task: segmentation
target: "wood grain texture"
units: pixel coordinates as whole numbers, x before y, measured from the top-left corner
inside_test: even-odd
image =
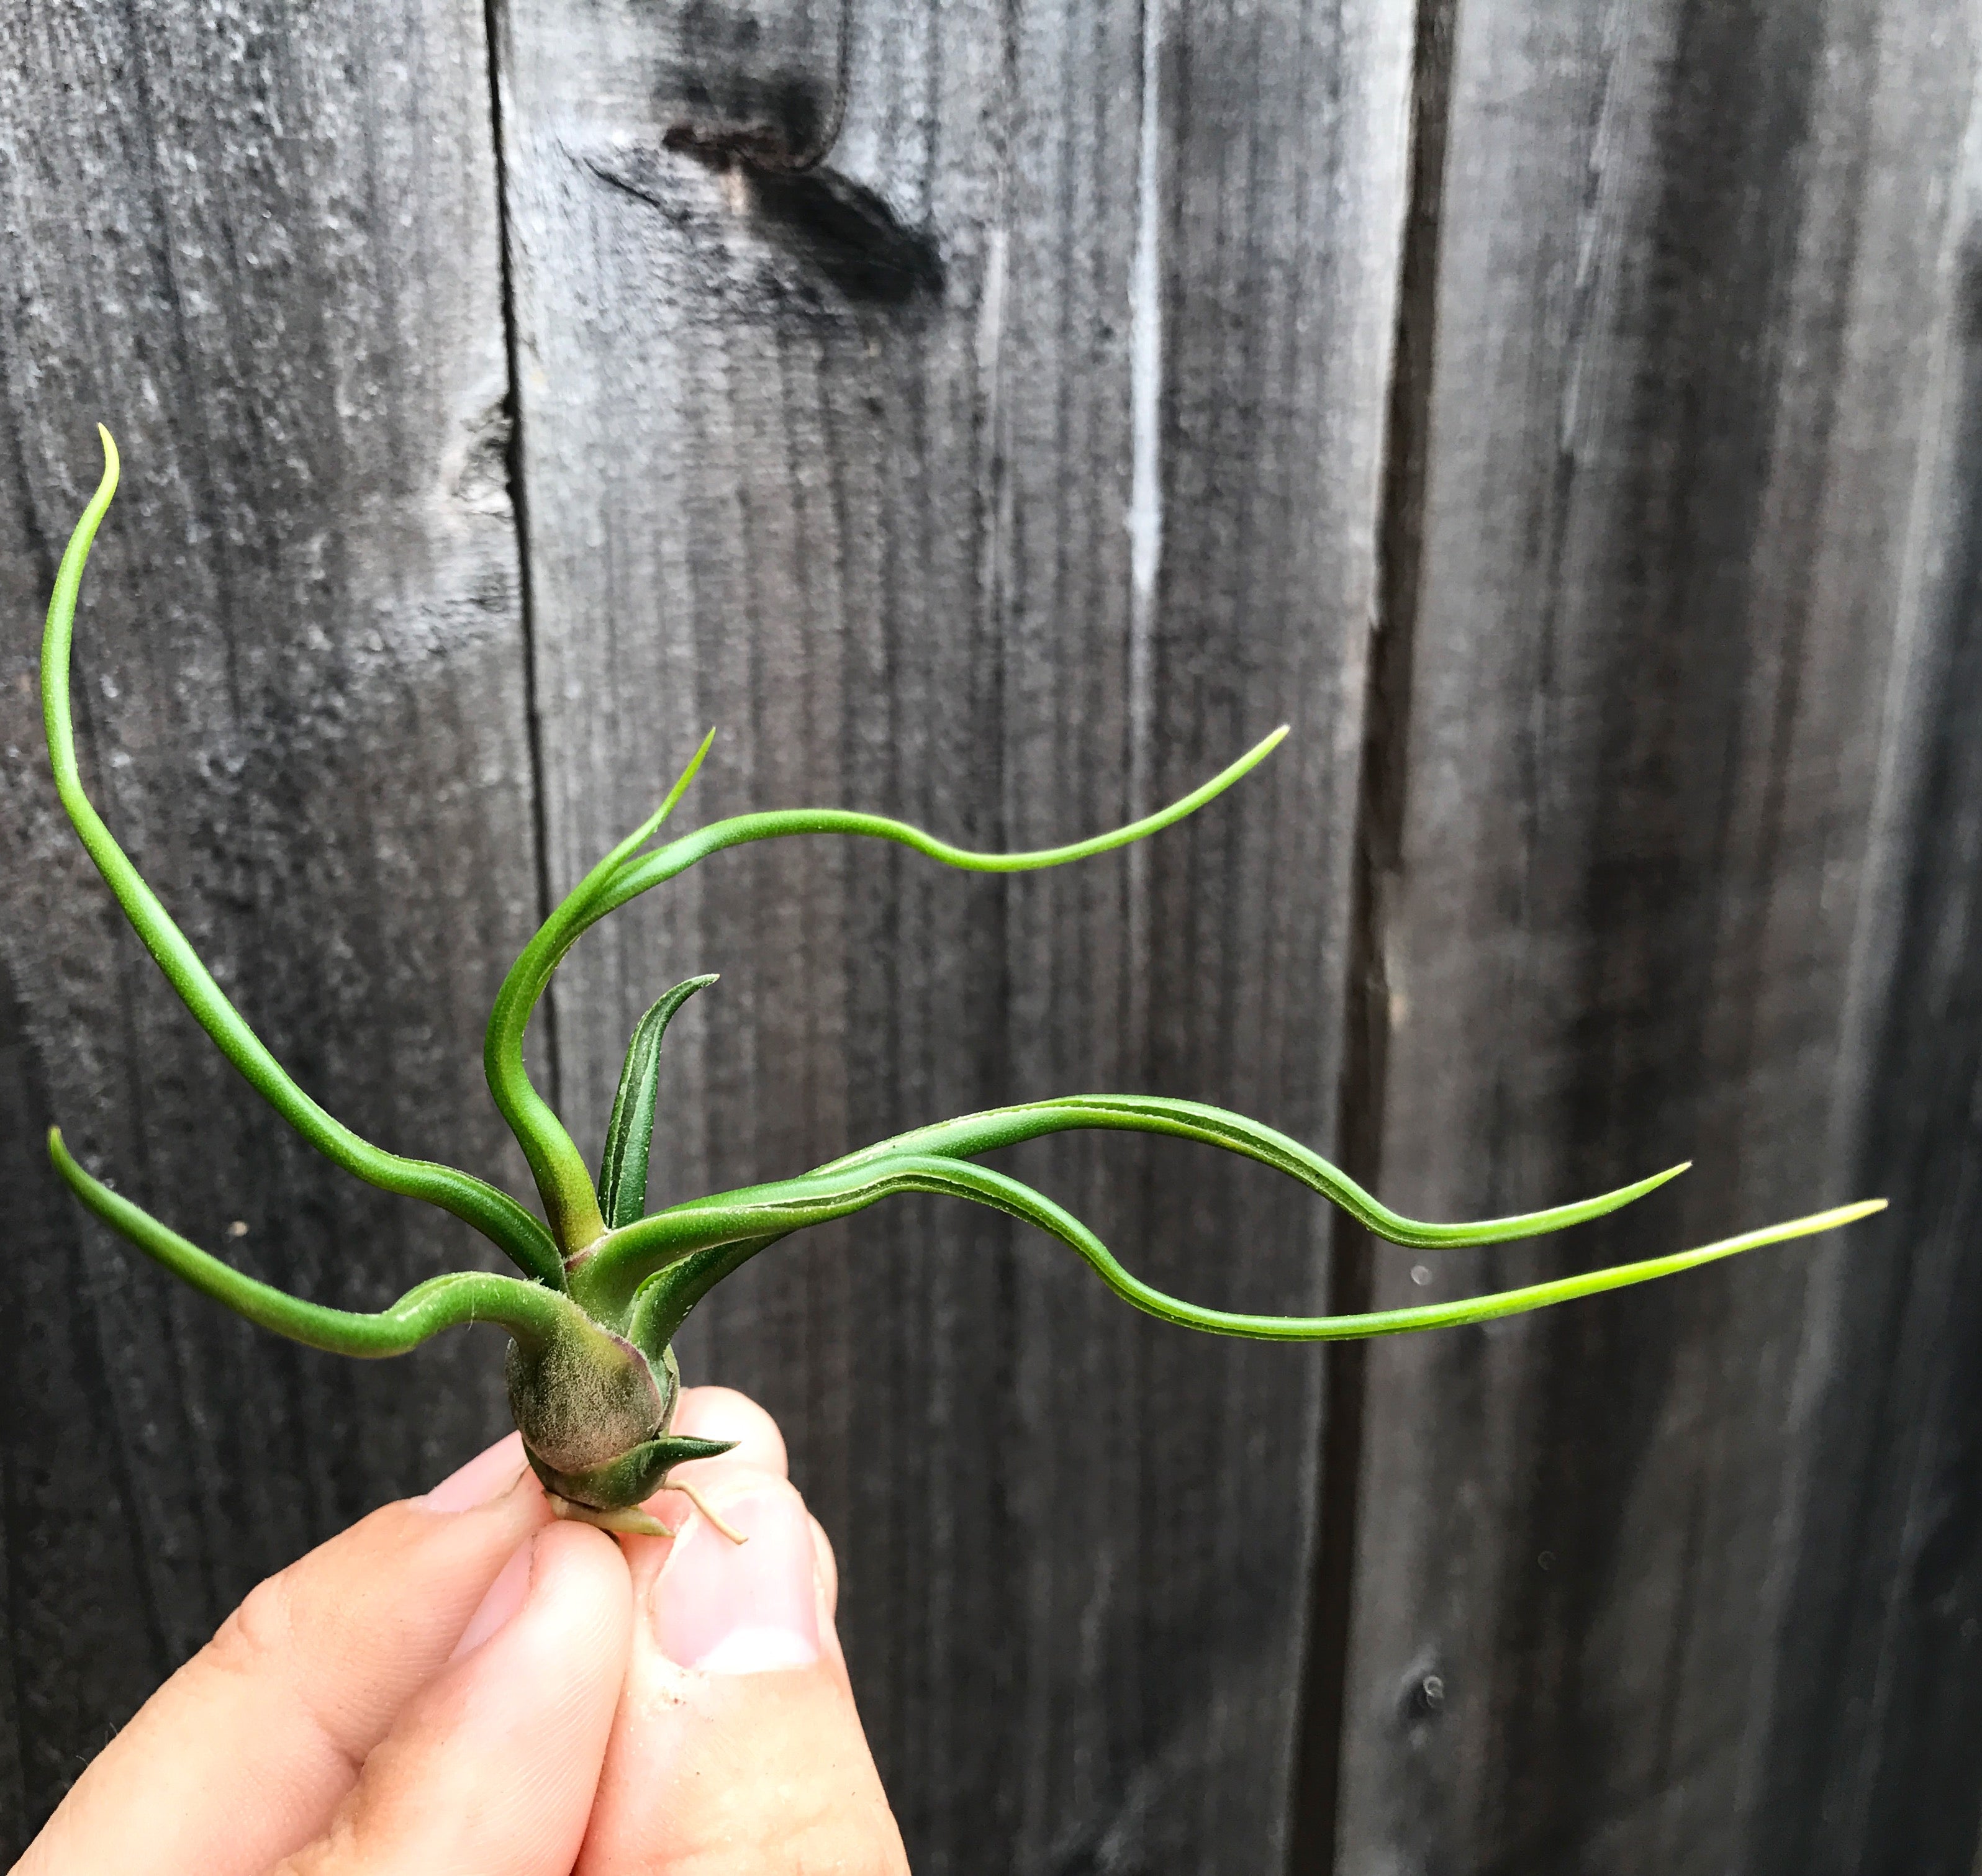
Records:
[[[1973,85],[1973,49],[1954,9],[1854,1],[1705,5],[1457,9],[1426,425],[1429,445],[1400,849],[1373,907],[1390,1015],[1379,1169],[1392,1202],[1434,1216],[1526,1208],[1694,1156],[1683,1185],[1573,1243],[1424,1265],[1376,1258],[1376,1301],[1424,1300],[1698,1240],[1875,1186],[1905,1195],[1887,1228],[1518,1322],[1370,1351],[1336,1868],[1358,1872],[1967,1869],[1974,1851],[1974,1738],[1958,1668],[1931,1654],[1973,1600],[1973,1544],[1953,1485],[1971,1400],[1956,1345],[1971,1282],[1950,1276],[1967,1198],[1944,1143],[1968,1097],[1962,931],[1964,615],[1920,615],[1921,475],[1938,424],[1934,370],[1972,292],[1944,265]],[[1889,677],[1927,656],[1950,672],[1924,733],[1888,705]],[[1942,805],[1917,848],[1890,771],[1923,767]],[[1947,962],[1902,982],[1875,933]],[[1917,1559],[1930,1530],[1943,1534],[1927,1608]],[[1839,1698],[1847,1663],[1868,1704]]]
[[[536,892],[515,537],[503,482],[506,378],[486,46],[481,17],[449,4],[192,1],[132,8],[35,0],[0,18],[0,1133],[7,1211],[0,1301],[6,1321],[0,1823],[18,1847],[101,1741],[260,1576],[387,1496],[420,1488],[501,1428],[499,1364],[492,1341],[457,1337],[402,1365],[345,1363],[262,1336],[175,1285],[87,1221],[58,1193],[42,1142],[55,1118],[87,1161],[193,1238],[308,1295],[371,1308],[472,1251],[452,1220],[370,1191],[318,1162],[255,1099],[188,1018],[116,912],[56,807],[34,695],[40,621],[62,543],[99,472],[93,422],[116,431],[126,476],[87,578],[76,661],[83,765],[108,818],[245,1011],[306,1088],[384,1143],[509,1172],[479,1074],[479,1025],[504,962],[532,923]]]
[[[631,1023],[662,987],[694,970],[726,974],[669,1032],[656,1193],[779,1175],[920,1120],[1059,1090],[1148,1088],[1230,1104],[1324,1144],[1333,1131],[1346,915],[1400,192],[1408,8],[1384,3],[856,6],[841,112],[837,11],[509,0],[498,43],[551,868],[561,887],[643,813],[709,723],[723,732],[685,815],[819,801],[891,811],[985,847],[1043,845],[1108,825],[1183,789],[1284,718],[1296,738],[1241,791],[1146,852],[1009,885],[959,878],[888,849],[798,845],[726,855],[586,940],[558,990],[554,1021],[565,1111],[591,1150]],[[1320,1370],[1314,1354],[1209,1343],[1132,1316],[1063,1254],[992,1218],[923,1204],[778,1248],[713,1298],[683,1341],[686,1370],[758,1391],[785,1421],[797,1477],[841,1548],[845,1636],[864,1714],[918,1871],[1261,1870],[1279,1857],[1304,1600]],[[1322,1296],[1322,1221],[1302,1199],[1210,1159],[1120,1140],[1045,1147],[1016,1159],[1157,1281],[1206,1298],[1303,1308]],[[798,175],[767,167],[843,118],[823,163]]]
[[[1809,1443],[1817,1454],[1797,1520],[1768,1709],[1774,1728],[1761,1773],[1753,1866],[1760,1870],[1969,1876],[1982,1838],[1982,1525],[1978,1525],[1976,1441],[1982,1418],[1974,1357],[1982,1325],[1977,1243],[1974,1099],[1982,1013],[1977,996],[1978,834],[1982,798],[1973,731],[1979,706],[1977,490],[1982,372],[1977,268],[1982,226],[1982,97],[1974,23],[1950,19],[1896,73],[1908,105],[1881,112],[1880,184],[1897,209],[1907,197],[1905,157],[1920,132],[1916,100],[1927,99],[1940,160],[1924,189],[1937,212],[1922,229],[1887,218],[1874,264],[1932,312],[1930,341],[1905,361],[1908,382],[1890,387],[1920,412],[1923,445],[1900,585],[1896,654],[1886,689],[1887,748],[1873,809],[1877,843],[1858,918],[1843,1074],[1863,1101],[1838,1149],[1894,1199],[1868,1254],[1821,1298],[1809,1360],[1824,1385]],[[1949,175],[1945,153],[1960,128],[1960,166]]]
[[[1258,1169],[1122,1138],[1041,1143],[1009,1158],[1161,1285],[1209,1301],[1277,1308],[1426,1300],[1680,1244],[1874,1188],[1895,1201],[1878,1225],[1627,1295],[1350,1358],[1210,1341],[1133,1316],[1063,1252],[989,1216],[916,1201],[773,1251],[697,1316],[683,1361],[766,1399],[841,1553],[844,1634],[870,1731],[919,1871],[1570,1876],[1964,1876],[1982,1837],[1977,941],[1982,41],[1956,0],[680,0],[30,2],[0,13],[0,1838],[23,1840],[95,1748],[259,1575],[383,1498],[425,1484],[504,1422],[494,1343],[464,1337],[380,1367],[292,1349],[177,1290],[74,1210],[45,1167],[45,1126],[195,1238],[314,1297],[369,1305],[477,1249],[459,1227],[319,1166],[225,1068],[123,927],[54,803],[33,695],[38,619],[106,418],[128,468],[87,586],[77,665],[83,762],[112,825],[303,1085],[372,1137],[522,1183],[479,1082],[479,1021],[538,905],[645,813],[711,721],[723,733],[682,818],[812,801],[888,811],[986,848],[1052,843],[1146,811],[1286,718],[1296,737],[1235,795],[1149,848],[1036,878],[969,879],[889,848],[789,843],[725,855],[586,938],[541,1025],[543,1081],[595,1153],[627,1031],[669,982],[723,971],[669,1032],[655,1198],[789,1172],[916,1121],[1056,1091],[1143,1088],[1217,1101],[1346,1152],[1406,1210],[1465,1216],[1562,1199],[1693,1154],[1683,1185],[1571,1242],[1440,1261],[1350,1241]]]

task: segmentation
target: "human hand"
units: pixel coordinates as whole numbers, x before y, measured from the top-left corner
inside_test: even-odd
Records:
[[[752,1540],[736,1549],[672,1494],[652,1505],[680,1538],[612,1540],[586,1526],[553,1521],[511,1435],[422,1499],[385,1506],[264,1584],[94,1761],[17,1867],[17,1876],[65,1876],[113,1868],[130,1876],[735,1876],[826,1867],[858,1876],[900,1876],[906,1861],[862,1735],[832,1621],[836,1589],[830,1549],[785,1476],[782,1440],[763,1411],[726,1389],[686,1394],[679,1430],[742,1443],[689,1474],[709,1503]]]

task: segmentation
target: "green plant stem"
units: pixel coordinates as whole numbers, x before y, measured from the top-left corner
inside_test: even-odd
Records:
[[[249,1277],[191,1243],[86,1172],[67,1151],[58,1130],[51,1129],[48,1152],[57,1171],[88,1209],[176,1276],[252,1321],[313,1348],[347,1356],[377,1358],[405,1353],[445,1328],[481,1322],[501,1326],[528,1348],[539,1347],[558,1336],[585,1331],[584,1318],[570,1301],[539,1284],[499,1275],[473,1271],[440,1275],[417,1286],[382,1311],[352,1312],[310,1303]]]
[[[469,1223],[502,1248],[521,1268],[545,1282],[562,1286],[562,1260],[543,1226],[507,1194],[464,1171],[390,1153],[365,1140],[326,1111],[293,1081],[233,1006],[104,823],[83,789],[75,755],[72,723],[69,668],[75,615],[83,571],[98,528],[116,489],[119,465],[115,445],[101,425],[105,473],[63,555],[48,614],[42,648],[42,686],[45,724],[57,792],[84,845],[145,945],[188,1008],[239,1072],[305,1140],[334,1162],[379,1188],[436,1205]]]

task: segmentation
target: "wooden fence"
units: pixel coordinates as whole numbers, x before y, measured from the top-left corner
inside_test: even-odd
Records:
[[[924,1118],[1060,1091],[1156,1090],[1240,1108],[1321,1147],[1414,1214],[1476,1216],[1568,1198],[1693,1156],[1679,1187],[1568,1241],[1430,1261],[1344,1234],[1260,1169],[1147,1141],[1062,1139],[1016,1161],[1157,1281],[1206,1301],[1288,1310],[1430,1299],[1690,1242],[1870,1191],[1895,1201],[1872,1226],[1533,1319],[1333,1353],[1201,1339],[1128,1312],[1057,1248],[989,1215],[915,1201],[760,1259],[692,1325],[683,1365],[762,1397],[842,1556],[846,1651],[919,1872],[1969,1876],[1982,1816],[1982,951],[1971,941],[1982,855],[1982,23],[1958,0],[15,0],[0,22],[0,1318],[5,1325],[0,1815],[24,1839],[102,1740],[259,1576],[385,1496],[421,1488],[504,1424],[493,1343],[464,1336],[378,1367],[301,1351],[176,1288],[80,1215],[45,1168],[46,1124],[188,1235],[309,1295],[369,1307],[472,1252],[461,1234],[315,1161],[211,1050],[113,911],[55,805],[35,699],[38,619],[108,422],[127,474],[88,581],[77,688],[85,768],[121,838],[291,1071],[368,1136],[522,1181],[479,1082],[480,1019],[541,908],[642,815],[712,722],[702,813],[814,801],[879,809],[986,846],[1072,838],[1178,793],[1284,718],[1293,740],[1229,799],[1149,848],[1033,878],[968,879],[893,850],[787,843],[723,857],[586,939],[539,1028],[542,1069],[582,1140],[597,1138],[627,1029],[666,983],[723,971],[672,1031],[656,1181],[670,1192],[779,1175]]]

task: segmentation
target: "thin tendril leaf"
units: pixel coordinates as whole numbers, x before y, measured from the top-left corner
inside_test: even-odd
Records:
[[[709,746],[707,739],[656,815],[601,860],[540,928],[507,975],[490,1016],[485,1040],[485,1071],[492,1094],[531,1166],[559,1244],[569,1259],[588,1251],[606,1230],[582,1158],[564,1125],[530,1083],[524,1060],[524,1041],[532,1013],[556,968],[585,931],[607,914],[714,853],[756,841],[802,835],[837,834],[886,839],[963,870],[1009,874],[1061,865],[1118,848],[1166,828],[1206,805],[1264,760],[1289,732],[1283,725],[1196,790],[1148,817],[1099,835],[1058,848],[1011,854],[983,854],[959,848],[904,822],[850,811],[802,809],[751,814],[718,821],[647,853],[639,851],[686,791]]]
[[[109,432],[98,426],[106,462],[102,482],[73,532],[61,562],[45,623],[41,676],[44,718],[57,793],[78,836],[135,930],[186,1006],[242,1076],[308,1142],[330,1160],[379,1188],[437,1205],[475,1227],[532,1276],[561,1288],[562,1262],[545,1228],[509,1195],[459,1169],[391,1154],[365,1140],[327,1112],[292,1081],[231,1003],[105,824],[84,790],[75,756],[70,705],[70,660],[75,615],[84,568],[98,526],[115,494],[120,465]]]
[[[645,1236],[654,1298],[640,1299],[655,1319],[679,1318],[742,1258],[714,1256],[719,1247],[733,1245],[746,1256],[776,1235],[848,1215],[882,1199],[906,1192],[937,1193],[980,1202],[1049,1232],[1075,1250],[1119,1296],[1162,1320],[1208,1332],[1264,1341],[1347,1340],[1477,1322],[1640,1283],[1766,1245],[1833,1229],[1885,1208],[1885,1200],[1866,1201],[1777,1224],[1692,1250],[1457,1301],[1345,1315],[1297,1318],[1207,1308],[1163,1293],[1129,1273],[1090,1229],[1053,1201],[1006,1175],[945,1156],[897,1155],[841,1170],[698,1201],[646,1220],[627,1234],[627,1251]],[[622,1255],[616,1275],[621,1284],[643,1260]]]
[[[485,1075],[497,1106],[524,1151],[563,1254],[574,1255],[599,1239],[606,1228],[582,1155],[559,1118],[536,1091],[523,1063],[522,1045],[530,1015],[557,965],[583,931],[604,914],[602,901],[618,867],[656,832],[686,793],[709,751],[716,732],[712,728],[655,812],[600,860],[543,922],[507,973],[491,1011],[483,1043]]]
[[[1414,1221],[1390,1209],[1330,1162],[1297,1141],[1241,1115],[1195,1102],[1153,1096],[1079,1095],[995,1109],[916,1129],[828,1164],[821,1172],[848,1169],[899,1153],[936,1154],[967,1158],[1056,1131],[1079,1129],[1131,1130],[1186,1138],[1242,1155],[1293,1177],[1345,1210],[1366,1228],[1393,1242],[1420,1248],[1462,1248],[1544,1235],[1606,1215],[1643,1197],[1688,1168],[1687,1161],[1604,1195],[1535,1212],[1482,1221],[1447,1224]]]
[[[644,1014],[631,1038],[608,1126],[599,1181],[599,1202],[609,1229],[632,1223],[645,1213],[652,1138],[655,1124],[662,1044],[669,1021],[692,995],[719,980],[715,975],[705,975],[676,985]]]
[[[53,1166],[88,1209],[175,1276],[257,1325],[313,1348],[349,1356],[378,1359],[405,1352],[446,1328],[483,1321],[502,1327],[526,1346],[537,1346],[578,1326],[584,1319],[569,1299],[539,1284],[477,1271],[440,1275],[417,1286],[382,1311],[352,1312],[311,1303],[246,1275],[191,1243],[85,1171],[68,1151],[58,1130],[51,1129],[48,1145]]]
[[[571,1268],[574,1291],[616,1315],[657,1268],[707,1249],[706,1210],[749,1197],[811,1190],[836,1192],[849,1188],[846,1179],[904,1159],[938,1157],[960,1161],[1053,1132],[1074,1129],[1111,1129],[1151,1132],[1190,1139],[1243,1155],[1293,1177],[1391,1241],[1425,1249],[1475,1246],[1543,1235],[1606,1215],[1647,1194],[1686,1169],[1685,1163],[1605,1195],[1540,1211],[1478,1221],[1444,1225],[1410,1219],[1382,1205],[1333,1165],[1290,1138],[1240,1115],[1203,1105],[1158,1097],[1086,1095],[1021,1105],[966,1116],[913,1131],[829,1163],[796,1181],[689,1203],[617,1228]],[[669,1318],[682,1293],[704,1294],[708,1285],[683,1271],[646,1302],[646,1309]],[[716,1267],[706,1258],[696,1265],[698,1273]]]
[[[889,818],[852,811],[819,809],[773,811],[734,817],[681,837],[659,849],[621,861],[598,915],[620,906],[714,852],[756,840],[802,835],[836,834],[887,839],[963,871],[1016,874],[1069,864],[1129,845],[1176,824],[1223,793],[1266,758],[1290,733],[1283,725],[1198,788],[1148,816],[1097,835],[1056,848],[1006,854],[983,853],[958,847],[913,825]]]

